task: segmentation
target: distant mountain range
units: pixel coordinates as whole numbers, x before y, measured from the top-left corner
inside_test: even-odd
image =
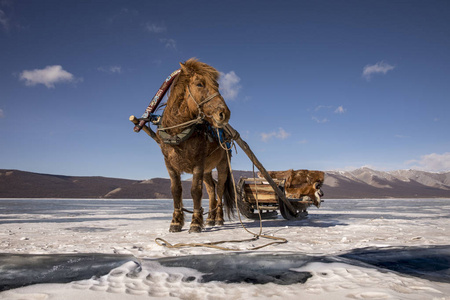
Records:
[[[325,198],[342,198],[442,198],[450,198],[450,172],[442,173],[434,173],[415,170],[399,170],[386,172],[373,170],[369,168],[362,168],[352,171],[326,171],[325,182],[323,189],[325,193]]]
[[[156,178],[148,180],[133,180],[103,177],[89,177],[54,175],[34,173],[16,170],[6,170],[0,169],[0,198],[104,198],[127,199],[158,199],[171,198],[170,185],[170,179]],[[358,198],[450,198],[450,172],[442,173],[435,173],[413,170],[401,170],[386,172],[373,170],[368,168],[362,168],[352,171],[326,171],[325,182],[322,189],[325,194],[324,199],[343,198],[347,199]],[[252,177],[252,171],[233,171],[236,182],[241,177]],[[183,198],[190,199],[190,181],[183,181]],[[204,189],[204,197],[207,198],[206,193]]]

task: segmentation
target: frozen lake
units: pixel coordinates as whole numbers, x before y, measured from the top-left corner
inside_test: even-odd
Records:
[[[39,294],[51,299],[76,299],[81,298],[94,299],[108,292],[108,299],[132,299],[141,297],[195,299],[253,299],[269,297],[288,299],[328,299],[332,298],[367,299],[418,299],[429,298],[446,299],[450,293],[450,246],[448,233],[450,229],[450,199],[404,199],[326,200],[320,209],[310,207],[308,219],[299,221],[287,221],[281,218],[263,221],[263,233],[288,239],[288,243],[270,246],[253,252],[247,249],[266,243],[264,239],[242,243],[225,243],[226,247],[233,249],[232,253],[214,249],[186,247],[171,249],[157,245],[154,238],[162,238],[172,243],[212,242],[222,240],[252,238],[242,229],[238,220],[227,221],[224,227],[206,227],[200,235],[187,233],[190,218],[187,214],[185,229],[180,233],[168,233],[172,212],[172,200],[115,200],[1,199],[0,204],[0,261],[2,290],[35,283],[51,283],[52,295],[48,285],[33,285],[0,293],[0,299],[42,299],[29,296]],[[245,226],[254,232],[259,231],[259,222],[243,219]],[[185,294],[176,293],[180,289],[190,291]],[[185,201],[185,207],[190,208],[192,201]]]

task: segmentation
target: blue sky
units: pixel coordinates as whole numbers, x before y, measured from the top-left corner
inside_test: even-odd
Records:
[[[450,111],[450,1],[139,1],[26,1],[0,0],[0,168],[15,169],[51,174],[101,176],[141,179],[156,177],[168,177],[158,145],[143,133],[136,134],[127,118],[132,114],[140,116],[166,77],[179,67],[178,63],[194,56],[222,72],[221,91],[232,112],[230,124],[239,131],[268,170],[294,169],[345,170],[368,166],[379,170],[420,169],[431,171],[450,171],[450,127],[448,115]],[[252,165],[240,149],[233,157],[233,169],[251,170]]]

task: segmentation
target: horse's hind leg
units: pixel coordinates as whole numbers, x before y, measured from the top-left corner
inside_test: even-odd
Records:
[[[216,213],[215,224],[220,226],[224,224],[223,211],[223,205],[222,201],[225,188],[225,184],[228,176],[228,166],[226,158],[225,157],[217,166],[218,175],[217,190],[217,196],[218,200]]]
[[[215,191],[215,185],[211,172],[204,174],[204,181],[209,197],[209,211],[206,223],[207,223],[208,226],[214,226],[215,224],[216,212],[217,203]]]
[[[191,191],[191,195],[193,200],[194,208],[194,212],[193,214],[189,232],[193,232],[198,233],[202,231],[203,225],[203,210],[201,206],[202,197],[203,179],[203,168],[199,167],[194,168],[192,183]]]
[[[182,210],[183,207],[182,202],[182,189],[181,178],[180,174],[168,166],[167,167],[171,181],[171,190],[173,198],[174,210],[172,221],[170,225],[169,232],[180,232],[184,224],[184,214]]]

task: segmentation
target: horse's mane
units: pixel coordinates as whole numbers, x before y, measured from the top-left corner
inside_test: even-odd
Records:
[[[188,116],[187,108],[185,104],[182,103],[185,96],[186,87],[189,83],[192,76],[195,74],[201,75],[205,80],[207,86],[211,86],[218,90],[218,84],[219,72],[214,68],[204,63],[200,62],[196,58],[191,58],[181,65],[182,72],[175,78],[171,88],[165,111],[165,115],[170,117],[164,119],[169,122],[166,124],[175,124],[180,121],[176,116],[182,117],[181,115]]]

